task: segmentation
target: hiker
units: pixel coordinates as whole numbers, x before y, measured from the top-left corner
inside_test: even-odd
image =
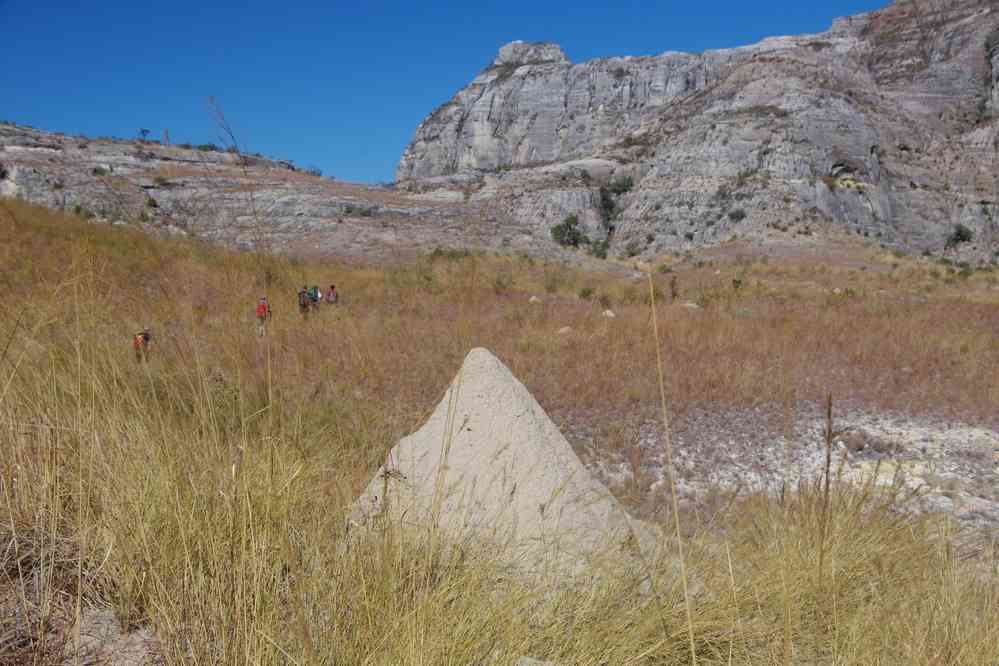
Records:
[[[303,318],[307,318],[311,307],[311,299],[307,287],[304,285],[298,293],[298,299],[299,311]]]
[[[677,275],[672,275],[670,282],[670,292],[671,302],[676,302],[680,295],[677,280]]]
[[[331,284],[328,292],[326,298],[326,302],[331,305],[337,304],[338,300],[338,294],[335,285]]]
[[[133,347],[137,363],[148,362],[149,350],[152,338],[149,327],[145,327],[141,330],[133,335]]]
[[[256,307],[257,329],[258,337],[263,337],[265,334],[265,326],[266,322],[271,316],[271,309],[266,296],[261,297]]]

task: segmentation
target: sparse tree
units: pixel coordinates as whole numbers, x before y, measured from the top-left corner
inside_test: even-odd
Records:
[[[138,130],[138,134],[140,141],[145,142],[147,141],[150,134],[152,130],[145,128],[141,128]]]

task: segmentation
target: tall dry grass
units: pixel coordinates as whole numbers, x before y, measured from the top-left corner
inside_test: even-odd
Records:
[[[803,486],[784,498],[750,497],[726,513],[719,529],[684,540],[692,615],[688,624],[682,587],[671,559],[604,576],[584,587],[544,587],[504,577],[500,554],[471,546],[459,553],[439,550],[414,535],[376,534],[346,546],[344,511],[396,438],[419,422],[439,397],[468,347],[484,345],[495,349],[550,409],[616,410],[655,401],[657,392],[647,306],[627,295],[630,283],[569,272],[541,307],[526,304],[528,293],[544,293],[545,268],[514,259],[467,257],[376,269],[239,254],[92,225],[6,201],[0,215],[0,270],[6,314],[0,323],[0,660],[54,664],[75,649],[74,623],[92,607],[110,607],[124,627],[153,626],[166,663],[503,664],[525,654],[573,664],[687,663],[692,643],[699,663],[823,663],[987,664],[999,662],[999,592],[987,557],[964,562],[941,525],[907,515],[891,489]],[[936,386],[973,366],[958,346],[968,344],[980,363],[996,360],[987,313],[960,326],[943,323],[929,341],[905,330],[919,311],[862,300],[816,306],[809,300],[776,303],[770,296],[747,295],[693,312],[662,305],[669,397],[675,405],[759,401],[788,381],[803,393],[820,378],[855,377],[871,361],[871,377],[891,359],[915,365],[935,357],[933,381],[898,383],[911,405],[951,405],[973,414],[996,406],[996,394]],[[303,324],[293,308],[297,286],[334,280],[342,287],[345,303]],[[156,339],[150,363],[135,364],[128,342],[135,327],[149,323]],[[262,292],[270,296],[277,311],[264,340],[256,338],[251,307]],[[572,296],[591,279],[620,315],[612,322],[598,317],[601,306]],[[957,299],[929,306],[969,315],[980,305]],[[784,364],[778,377],[767,360],[777,351]],[[656,596],[644,593],[649,576],[659,582]],[[567,323],[576,330],[567,338],[553,332]]]

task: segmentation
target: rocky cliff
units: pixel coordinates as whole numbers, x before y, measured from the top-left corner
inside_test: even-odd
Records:
[[[736,234],[764,239],[775,234],[810,234],[831,225],[892,244],[930,250],[953,249],[956,224],[968,226],[974,237],[962,250],[988,259],[996,249],[995,115],[999,115],[999,2],[995,0],[900,0],[882,10],[838,20],[825,33],[768,39],[752,46],[694,54],[670,52],[648,57],[619,57],[572,64],[556,44],[510,43],[470,84],[421,123],[400,161],[396,176],[409,190],[472,189],[474,201],[490,201],[541,237],[570,214],[576,215],[592,238],[608,238],[613,251],[634,255],[715,242]]]

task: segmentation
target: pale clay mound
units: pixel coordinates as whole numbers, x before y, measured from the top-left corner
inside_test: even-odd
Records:
[[[442,488],[438,525],[453,538],[475,537],[499,544],[518,563],[535,569],[538,565],[575,566],[582,562],[586,556],[631,542],[640,544],[644,550],[654,542],[653,528],[630,518],[609,491],[589,473],[545,411],[502,362],[485,349],[471,350],[446,394],[426,423],[416,432],[400,441],[353,507],[353,522],[364,524],[381,515],[411,526],[424,526],[433,521],[436,488]]]

